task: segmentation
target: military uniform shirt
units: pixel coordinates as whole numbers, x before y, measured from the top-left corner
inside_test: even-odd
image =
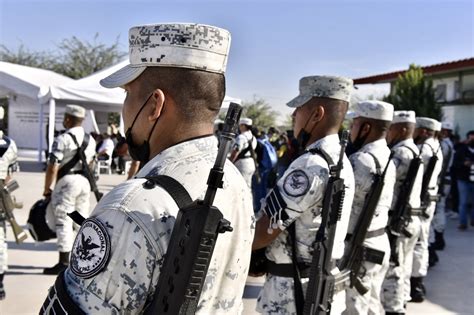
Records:
[[[358,152],[353,154],[349,157],[354,171],[355,185],[355,189],[356,193],[354,198],[348,232],[353,235],[358,218],[362,212],[367,195],[372,187],[374,174],[376,174],[376,165],[373,157],[369,153],[373,154],[377,159],[381,167],[380,172],[383,172],[387,164],[390,155],[390,151],[384,138],[364,145]],[[396,171],[393,162],[390,163],[385,176],[383,189],[368,231],[374,231],[386,227],[388,220],[388,212],[392,202],[393,193],[393,189],[395,182]],[[366,239],[364,245],[369,245],[371,239]]]
[[[292,163],[277,184],[277,188],[286,204],[285,209],[280,209],[288,215],[288,219],[283,221],[280,228],[284,230],[274,241],[267,246],[266,255],[268,259],[278,264],[287,264],[292,263],[291,244],[288,244],[288,233],[286,229],[290,224],[295,223],[298,262],[311,263],[316,233],[320,225],[323,199],[329,176],[328,163],[319,154],[305,153]],[[267,274],[266,281],[258,300],[258,310],[266,314],[289,314],[294,312],[294,307],[293,279]],[[341,175],[344,180],[345,190],[341,220],[337,222],[337,227],[332,256],[335,260],[341,258],[344,252],[344,240],[346,235],[351,206],[354,193],[354,180],[350,163],[345,155]],[[336,133],[325,137],[308,146],[307,150],[314,148],[320,148],[330,155],[334,163],[338,163],[340,151],[339,137]],[[268,196],[266,201],[270,204]],[[268,206],[264,204],[262,208]]]
[[[432,196],[436,196],[438,191],[438,178],[442,168],[443,162],[443,153],[440,147],[439,141],[433,138],[428,138],[423,144],[417,145],[421,151],[421,157],[423,161],[424,166],[424,170],[426,173],[430,158],[435,154],[436,154],[438,158],[428,186],[428,193]]]
[[[257,145],[257,141],[255,137],[254,138],[250,130],[248,130],[243,133],[239,134],[236,138],[234,145],[234,149],[240,152],[249,147],[250,141],[252,141],[252,146],[255,151]],[[251,153],[249,149],[245,154],[244,157],[251,157]]]
[[[62,134],[56,137],[53,143],[52,148],[51,154],[53,158],[54,163],[58,163],[60,168],[70,161],[74,157],[76,153],[78,148],[71,136],[67,133],[72,133],[76,138],[80,147],[84,138],[85,131],[82,127],[78,127],[74,127],[67,130]],[[90,135],[89,142],[85,150],[85,155],[89,164],[92,161],[95,155],[95,151],[96,143],[94,139]],[[81,170],[81,164],[77,163],[71,170],[74,171]]]
[[[393,194],[392,209],[397,201],[401,186],[405,180],[411,162],[414,158],[414,153],[419,156],[419,150],[412,138],[398,142],[392,149],[393,153],[393,160],[396,167],[396,181]],[[411,208],[418,208],[422,205],[420,199],[423,174],[423,164],[421,164],[418,171],[408,202]]]
[[[177,213],[178,207],[169,194],[159,186],[147,189],[143,185],[146,181],[145,176],[164,175],[171,176],[185,187],[193,200],[204,198],[208,175],[217,155],[217,138],[210,136],[179,143],[163,151],[146,164],[136,177],[116,187],[101,200],[91,215],[96,224],[101,224],[104,228],[104,233],[110,237],[110,244],[105,244],[105,249],[110,248],[110,256],[107,265],[100,267],[95,257],[91,263],[86,257],[98,252],[80,250],[90,243],[84,225],[79,232],[71,256],[71,264],[65,275],[68,294],[86,313],[107,314],[138,314],[142,312],[146,303],[150,301],[153,296]],[[218,189],[214,203],[231,223],[234,232],[219,235],[200,299],[198,310],[198,314],[238,314],[242,312],[242,296],[247,276],[255,225],[250,192],[238,170],[228,160],[225,165],[224,188]],[[94,241],[99,247],[101,243],[96,237]]]

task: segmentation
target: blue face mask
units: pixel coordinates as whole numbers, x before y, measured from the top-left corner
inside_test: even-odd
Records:
[[[128,146],[129,153],[132,159],[138,161],[143,165],[149,161],[150,153],[150,148],[149,141],[152,133],[158,121],[158,118],[155,122],[149,134],[148,139],[144,141],[141,145],[137,145],[133,140],[132,129],[138,117],[149,100],[153,94],[150,95],[146,100],[138,112],[133,121],[131,126],[127,129],[125,137],[126,138],[126,142]]]

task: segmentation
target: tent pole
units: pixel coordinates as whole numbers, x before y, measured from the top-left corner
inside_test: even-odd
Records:
[[[49,120],[48,139],[48,152],[51,153],[52,145],[54,140],[55,122],[55,110],[56,108],[55,101],[52,97],[49,101]]]
[[[44,113],[44,104],[40,102],[39,124],[39,139],[38,158],[38,162],[42,163],[42,156],[44,145],[44,131],[43,127]]]

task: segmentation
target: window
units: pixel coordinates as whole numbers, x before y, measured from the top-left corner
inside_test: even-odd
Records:
[[[435,98],[437,102],[446,102],[446,98],[447,86],[446,84],[440,84],[436,86],[435,91]]]

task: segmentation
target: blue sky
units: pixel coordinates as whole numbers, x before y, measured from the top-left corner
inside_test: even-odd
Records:
[[[121,50],[127,51],[128,29],[134,25],[162,22],[197,22],[220,26],[232,32],[232,43],[227,72],[227,91],[229,95],[251,101],[254,95],[264,98],[277,110],[283,113],[289,113],[284,104],[298,94],[298,81],[302,76],[316,74],[334,74],[354,78],[406,68],[411,63],[426,65],[474,56],[473,1],[416,1],[237,1],[109,1],[105,0],[89,1],[44,1],[0,0],[0,43],[10,48],[17,48],[21,43],[33,50],[53,50],[60,40],[74,35],[82,39],[91,40],[98,31],[100,42],[111,43],[120,35]]]

